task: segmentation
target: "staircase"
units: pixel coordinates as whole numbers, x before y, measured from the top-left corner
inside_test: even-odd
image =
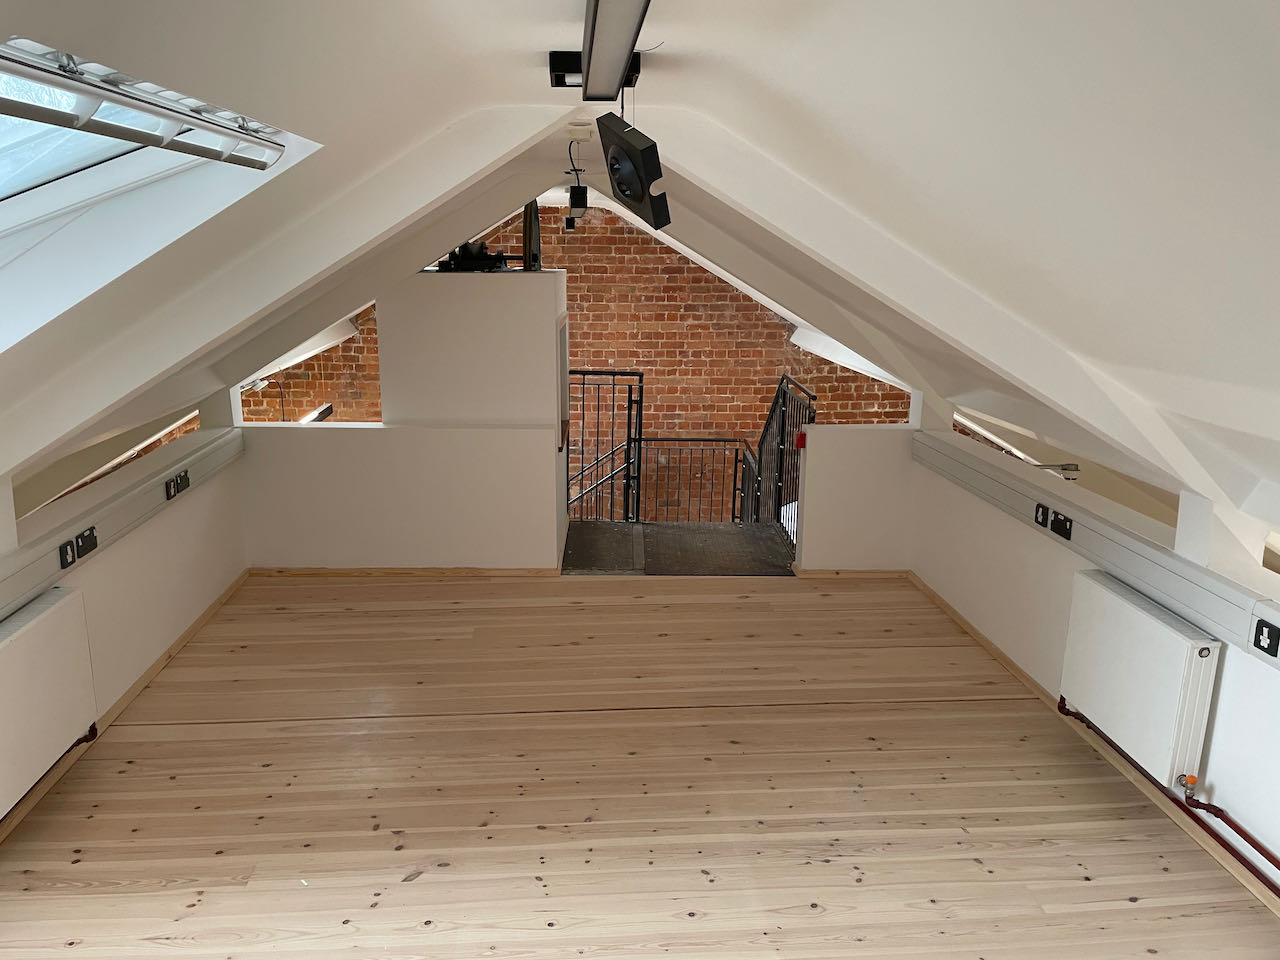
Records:
[[[755,448],[747,440],[725,437],[677,437],[645,436],[643,427],[644,375],[640,371],[574,370],[570,372],[570,411],[566,500],[571,520],[626,523],[777,524],[794,556],[799,479],[798,433],[815,420],[815,395],[789,376],[781,377]]]
[[[800,471],[797,437],[816,417],[816,395],[785,374],[781,377],[757,444],[755,463],[744,463],[744,476],[739,500],[742,505],[740,522],[767,522],[781,525],[794,551],[796,537]],[[753,472],[755,481],[754,495],[747,489]]]

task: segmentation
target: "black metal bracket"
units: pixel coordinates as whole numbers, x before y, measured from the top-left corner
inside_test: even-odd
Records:
[[[583,84],[582,73],[582,50],[571,51],[549,51],[548,62],[551,88],[581,88]],[[623,82],[624,87],[632,88],[636,86],[641,70],[642,53],[633,52]]]

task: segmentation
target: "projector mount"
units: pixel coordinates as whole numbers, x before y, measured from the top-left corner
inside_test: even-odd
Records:
[[[520,260],[524,271],[539,271],[541,267],[541,253],[539,208],[535,198],[524,206],[522,221],[523,251],[520,255],[504,254],[501,250],[489,251],[487,243],[483,241],[470,241],[462,244],[437,263],[436,270],[440,272],[498,272],[511,270],[507,263]]]

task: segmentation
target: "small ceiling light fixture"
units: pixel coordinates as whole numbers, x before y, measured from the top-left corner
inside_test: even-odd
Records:
[[[581,58],[583,97],[584,101],[612,101],[617,99],[629,72],[638,38],[650,0],[587,0]]]
[[[586,186],[580,184],[578,185],[569,187],[569,215],[574,218],[584,217],[587,211],[588,199],[588,191]]]
[[[588,203],[588,188],[582,184],[580,174],[586,170],[578,166],[575,160],[573,148],[576,141],[571,139],[568,148],[568,156],[570,160],[570,169],[565,173],[574,175],[576,184],[568,187],[569,209],[568,217],[576,219],[586,215]]]

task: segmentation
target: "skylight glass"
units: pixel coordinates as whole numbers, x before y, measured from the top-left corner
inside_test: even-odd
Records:
[[[0,72],[0,96],[30,104],[49,107],[70,113],[75,111],[78,98],[70,92],[5,73]]]
[[[141,148],[136,144],[66,128],[0,115],[0,201],[22,192]]]
[[[283,155],[284,145],[275,136],[283,131],[241,114],[128,75],[102,64],[16,36],[0,45],[0,115],[63,127],[259,170],[267,169]],[[216,141],[214,147],[192,136],[183,136],[184,131],[202,133]]]
[[[318,149],[319,145],[247,117],[222,118],[228,111],[154,83],[137,80],[100,64],[27,40],[0,36],[0,342],[0,392],[13,393],[25,372],[14,348],[48,323],[63,316],[94,293]],[[131,319],[122,317],[116,326],[123,331]]]
[[[100,120],[135,129],[156,133],[161,133],[168,125],[178,129],[177,121],[166,122],[164,118],[120,105],[104,102],[93,114],[94,118]]]
[[[137,145],[71,129],[0,114],[0,200],[134,150]],[[50,86],[0,72],[0,97],[74,113],[79,99],[75,94]]]

